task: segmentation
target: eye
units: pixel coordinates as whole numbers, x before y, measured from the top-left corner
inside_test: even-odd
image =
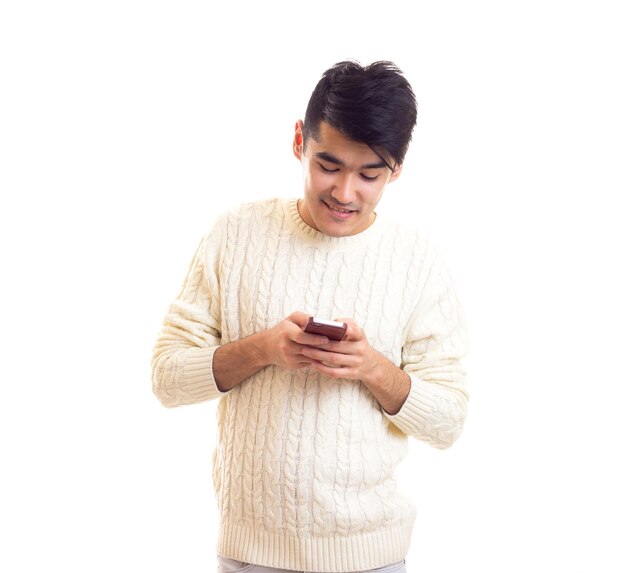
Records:
[[[318,163],[318,164],[323,172],[326,173],[335,173],[339,171],[339,168],[331,169],[330,169],[326,167],[321,163]]]
[[[362,178],[363,179],[368,182],[372,182],[378,179],[378,175],[372,176],[368,176],[362,173],[360,174]]]

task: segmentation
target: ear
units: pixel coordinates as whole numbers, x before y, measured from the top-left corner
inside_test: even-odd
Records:
[[[396,180],[400,175],[402,170],[403,164],[397,164],[395,169],[392,173],[390,177],[389,182],[392,182]]]
[[[303,122],[302,120],[298,120],[295,125],[295,130],[293,142],[293,151],[294,155],[297,159],[301,161],[303,157]]]

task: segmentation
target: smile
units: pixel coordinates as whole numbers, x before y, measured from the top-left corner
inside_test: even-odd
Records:
[[[325,202],[324,203],[325,205],[333,214],[342,218],[346,218],[355,213],[357,211],[353,210],[342,209],[340,208],[334,207]]]

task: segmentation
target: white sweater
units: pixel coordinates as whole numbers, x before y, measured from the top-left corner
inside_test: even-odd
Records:
[[[406,453],[408,435],[440,448],[450,446],[461,432],[468,404],[464,373],[460,360],[466,349],[465,325],[452,281],[436,248],[415,231],[395,224],[379,215],[367,230],[350,237],[328,237],[304,224],[298,213],[295,200],[275,199],[242,206],[220,217],[198,247],[182,289],[168,311],[153,354],[153,390],[164,405],[170,407],[218,398],[218,442],[213,461],[213,478],[221,518],[217,551],[222,555],[254,564],[304,571],[355,571],[380,567],[406,558],[415,516],[414,504],[395,485],[394,470]],[[219,346],[269,328],[296,310],[323,318],[350,316],[364,329],[370,345],[411,376],[411,390],[399,413],[389,416],[360,381],[330,379],[312,369],[289,370],[268,366],[226,393],[219,392],[213,377],[212,356]]]

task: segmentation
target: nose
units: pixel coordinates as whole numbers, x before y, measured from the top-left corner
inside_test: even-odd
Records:
[[[353,176],[348,173],[344,173],[337,181],[331,193],[332,197],[339,203],[346,205],[352,203],[356,194],[355,182]]]

